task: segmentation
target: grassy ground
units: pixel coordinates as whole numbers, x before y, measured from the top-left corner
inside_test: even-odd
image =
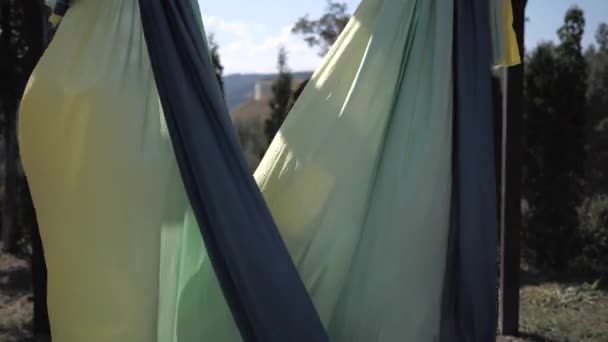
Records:
[[[522,335],[527,337],[528,341],[567,342],[593,342],[608,341],[608,293],[604,290],[600,289],[597,282],[592,284],[584,283],[559,284],[550,282],[541,284],[525,286],[521,292],[521,327]]]
[[[608,293],[598,288],[596,284],[561,284],[549,282],[524,286],[521,290],[520,325],[521,339],[505,338],[501,341],[560,342],[608,342]]]
[[[23,260],[7,255],[0,255],[0,342],[21,342],[31,340],[32,301],[31,294],[31,279],[28,264]]]
[[[557,282],[549,280],[540,275],[522,271],[522,286],[520,290],[520,338],[500,337],[498,341],[505,342],[608,342],[608,290],[605,285],[598,280],[589,282],[581,281],[565,280]]]
[[[496,341],[507,342],[608,342],[608,292],[597,283],[572,282],[560,283],[545,281],[538,277],[526,276],[521,291],[521,315],[520,324],[522,333],[520,338],[500,337]],[[0,255],[0,342],[22,342],[31,340],[31,330],[32,309],[29,268],[25,261],[8,255]]]

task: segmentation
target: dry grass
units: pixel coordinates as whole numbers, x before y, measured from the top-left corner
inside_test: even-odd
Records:
[[[537,338],[532,341],[579,342],[608,342],[608,293],[598,288],[598,283],[592,284],[585,283],[581,284],[567,285],[552,283],[548,283],[538,286],[531,286],[523,289],[521,301],[521,329],[524,335]]]
[[[538,281],[521,287],[521,315],[520,322],[522,337],[518,338],[508,337],[498,337],[497,341],[506,342],[608,342],[608,292],[600,287],[599,283],[561,284],[553,282]],[[27,262],[8,255],[0,255],[0,342],[21,342],[31,340],[31,329],[32,309],[30,275]]]
[[[18,342],[29,341],[31,337],[32,305],[31,295],[30,276],[28,264],[24,261],[9,255],[0,255],[0,342]]]
[[[520,291],[521,298],[520,315],[520,324],[521,338],[503,337],[497,340],[503,342],[608,342],[608,293],[599,287],[599,283],[561,284],[553,282],[547,282],[538,284],[524,286]]]

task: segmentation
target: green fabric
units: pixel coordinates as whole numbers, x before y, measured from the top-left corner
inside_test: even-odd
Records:
[[[306,87],[256,171],[255,176],[293,258],[333,341],[432,341],[437,337],[449,218],[451,182],[452,110],[451,60],[453,11],[451,1],[424,1],[364,0],[348,25]]]
[[[364,0],[300,97],[254,175],[332,341],[434,341],[438,335],[451,195],[452,2],[439,0]],[[240,337],[206,255],[204,245],[189,206],[166,129],[142,33],[137,0],[74,0],[52,43],[34,72],[22,103],[20,133],[22,156],[37,212],[49,270],[49,310],[54,340],[65,342],[133,341],[140,342],[240,341]]]
[[[74,0],[55,36],[31,77],[21,105],[19,133],[21,153],[37,213],[48,269],[48,300],[52,334],[54,341],[69,342],[131,341],[140,342],[200,341],[200,332],[216,323],[197,312],[204,306],[201,301],[225,307],[224,300],[212,276],[201,283],[199,275],[212,272],[204,251],[202,239],[190,208],[177,167],[159,100],[142,30],[137,0]],[[229,315],[224,321],[231,323]]]

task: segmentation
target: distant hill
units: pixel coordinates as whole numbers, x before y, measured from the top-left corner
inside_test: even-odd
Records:
[[[265,120],[270,112],[269,104],[270,98],[270,94],[261,94],[262,97],[257,99],[251,96],[247,97],[244,102],[241,103],[229,111],[234,122],[246,123],[252,120]],[[294,79],[292,83],[292,91],[296,91],[303,81],[300,79]],[[272,81],[268,80],[269,84]],[[263,80],[262,82],[267,82]]]
[[[253,97],[253,93],[255,84],[258,80],[272,80],[276,78],[278,74],[232,74],[224,76],[224,88],[227,105],[230,111],[232,111],[240,105],[244,103],[249,99]],[[303,80],[309,78],[312,74],[312,72],[295,72],[293,75],[296,80]]]

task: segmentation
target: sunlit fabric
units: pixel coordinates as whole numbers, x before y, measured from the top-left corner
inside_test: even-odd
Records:
[[[22,102],[19,132],[23,162],[32,191],[48,265],[48,301],[53,340],[64,342],[127,341],[131,342],[220,341],[241,338],[229,312],[217,322],[216,313],[208,310],[211,302],[224,309],[230,302],[238,326],[249,341],[325,341],[325,333],[271,218],[252,176],[248,174],[209,62],[200,26],[200,16],[186,1],[146,2],[143,24],[137,0],[74,0],[31,78]],[[142,25],[152,21],[154,34],[150,41],[156,76],[151,65]],[[205,250],[197,219],[200,223],[226,297],[220,289]],[[214,328],[225,334],[215,338]],[[158,66],[160,48],[163,65]],[[167,81],[166,68],[173,78]]]
[[[162,231],[183,229],[188,206],[185,196],[180,196],[181,179],[177,170],[171,145],[165,127],[148,58],[136,1],[119,1],[74,0],[31,77],[21,104],[19,132],[21,155],[37,214],[48,270],[48,304],[53,341],[130,341],[143,342],[156,341],[157,329],[160,243]]]
[[[37,211],[49,274],[48,298],[53,340],[64,342],[176,342],[299,341],[378,342],[491,341],[494,335],[496,306],[496,214],[490,82],[490,66],[517,63],[513,56],[510,0],[363,0],[348,24],[306,86],[253,176],[249,175],[210,62],[197,0],[72,0],[53,41],[31,77],[22,103],[19,134],[23,161]]]
[[[248,341],[326,341],[325,332],[257,187],[246,165],[210,60],[202,28],[194,15],[189,0],[157,1],[142,0],[140,6],[143,28],[161,101],[184,184],[210,258],[225,297],[243,337]],[[193,309],[185,319],[192,324],[187,331],[194,331],[201,326],[195,323],[214,313],[211,307],[205,307],[206,298],[202,292],[194,296],[200,299],[183,305],[198,305],[201,309]],[[188,341],[201,337],[205,340],[215,340],[200,332],[191,336]],[[197,310],[210,310],[199,315]]]
[[[452,139],[452,2],[443,0],[419,1],[365,0],[315,73],[293,108],[255,173],[256,178],[275,220],[324,323],[332,341],[434,341],[438,335],[450,208]]]
[[[451,37],[452,7],[449,1],[433,1],[425,3],[369,0],[362,3],[344,32],[324,60],[291,112],[256,172],[255,176],[293,259],[332,341],[393,341],[398,340],[431,341],[438,336],[450,209],[452,130]],[[218,341],[238,340],[227,306],[220,298],[213,272],[198,274],[199,288],[207,289],[196,314],[213,323],[199,336],[211,336]]]

